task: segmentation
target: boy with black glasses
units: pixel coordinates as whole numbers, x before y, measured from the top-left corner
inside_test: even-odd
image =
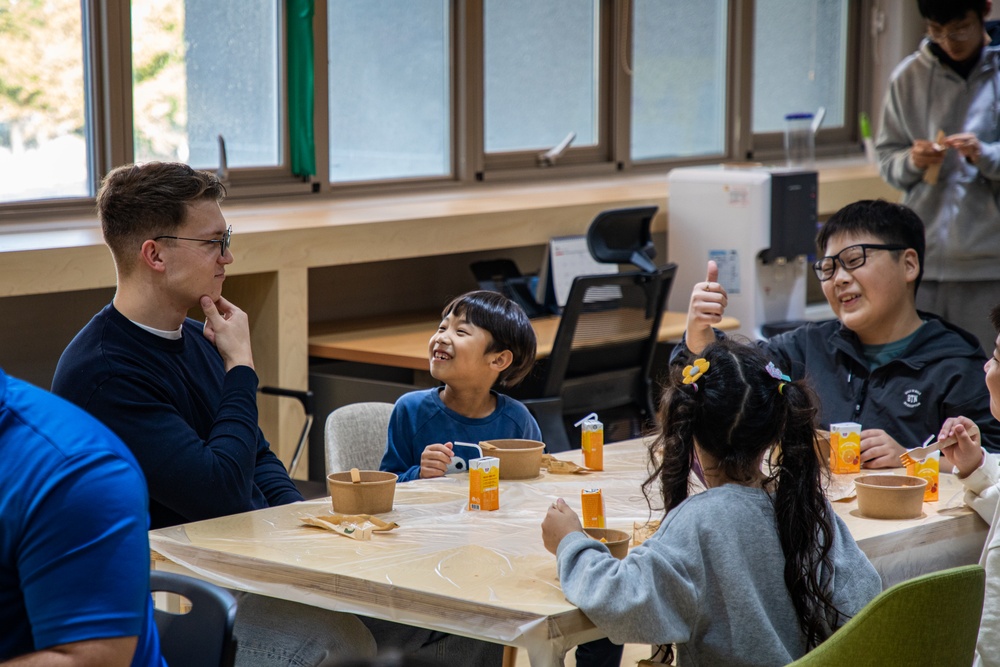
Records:
[[[983,313],[988,312],[1000,290],[1000,80],[1000,47],[992,47],[983,22],[991,8],[991,0],[916,0],[926,26],[926,36],[915,53],[906,58],[893,72],[883,108],[877,143],[881,174],[887,183],[905,193],[903,202],[914,210],[927,225],[926,277],[916,304],[921,310],[932,311],[976,335],[985,351],[992,348],[994,333]]]
[[[880,201],[858,201],[839,210],[823,225],[817,236],[818,260],[812,265],[837,320],[809,324],[759,343],[794,380],[807,379],[820,398],[819,426],[848,421],[862,423],[861,457],[865,468],[900,467],[899,455],[933,435],[948,418],[963,414],[982,426],[984,446],[991,451],[1000,451],[1000,424],[990,418],[988,391],[972,380],[986,361],[976,337],[944,320],[915,308],[915,296],[923,274],[924,236],[922,220],[906,206]],[[708,279],[693,286],[684,345],[676,347],[672,360],[680,362],[697,356],[706,345],[724,335],[711,327],[722,318],[728,300],[714,262],[708,262]]]

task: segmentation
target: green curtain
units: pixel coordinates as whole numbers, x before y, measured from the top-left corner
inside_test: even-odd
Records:
[[[289,134],[292,174],[306,178],[316,174],[314,123],[314,51],[313,30],[314,0],[287,0],[287,73]]]

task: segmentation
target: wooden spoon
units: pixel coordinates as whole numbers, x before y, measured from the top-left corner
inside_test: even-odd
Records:
[[[485,451],[494,451],[499,449],[499,448],[486,441],[480,441],[479,444],[480,448]]]
[[[359,484],[361,480],[360,472],[358,468],[351,468],[350,472],[352,483]]]

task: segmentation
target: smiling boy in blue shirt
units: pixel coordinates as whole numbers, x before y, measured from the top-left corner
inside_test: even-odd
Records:
[[[542,440],[540,429],[526,407],[518,401],[493,390],[497,386],[507,388],[515,386],[529,373],[535,361],[536,343],[534,329],[522,308],[502,294],[490,291],[474,291],[455,298],[445,306],[437,331],[431,336],[428,347],[430,374],[444,386],[409,393],[398,399],[390,419],[387,447],[379,469],[399,474],[399,482],[444,476],[452,459],[454,442],[478,443],[483,440],[512,438]],[[577,665],[593,667],[620,663],[622,647],[602,639],[577,647]],[[447,653],[470,660],[466,664],[484,664],[498,662],[501,654],[494,646],[470,643]],[[377,637],[391,634],[386,626],[364,620]],[[411,636],[405,640],[412,647],[415,638]],[[438,638],[420,638],[429,643]]]
[[[520,306],[499,293],[488,291],[474,291],[455,298],[444,309],[440,325],[429,341],[428,352],[431,376],[444,384],[440,387],[408,393],[397,401],[390,420],[387,448],[379,469],[399,474],[399,482],[443,476],[452,460],[454,442],[477,443],[482,440],[509,438],[541,440],[541,432],[535,420],[522,403],[494,390],[494,386],[513,387],[531,370],[535,358],[536,340],[530,321]]]

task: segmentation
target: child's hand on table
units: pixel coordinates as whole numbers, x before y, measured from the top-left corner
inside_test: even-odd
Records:
[[[443,444],[437,443],[429,445],[425,448],[421,455],[420,466],[420,478],[432,478],[444,476],[451,461],[453,454],[451,441]]]
[[[559,544],[568,533],[582,531],[583,527],[576,513],[567,505],[563,499],[559,498],[550,506],[542,523],[542,529],[543,543],[546,549],[555,555]]]
[[[967,418],[960,416],[948,418],[941,427],[937,440],[942,440],[951,436],[956,437],[956,443],[940,450],[947,461],[957,468],[960,477],[966,477],[977,469],[982,463],[985,454],[981,447],[980,430],[976,424]]]
[[[884,468],[901,467],[900,455],[907,450],[882,429],[866,429],[861,431],[861,439],[860,443],[862,466],[869,469],[876,468]]]

